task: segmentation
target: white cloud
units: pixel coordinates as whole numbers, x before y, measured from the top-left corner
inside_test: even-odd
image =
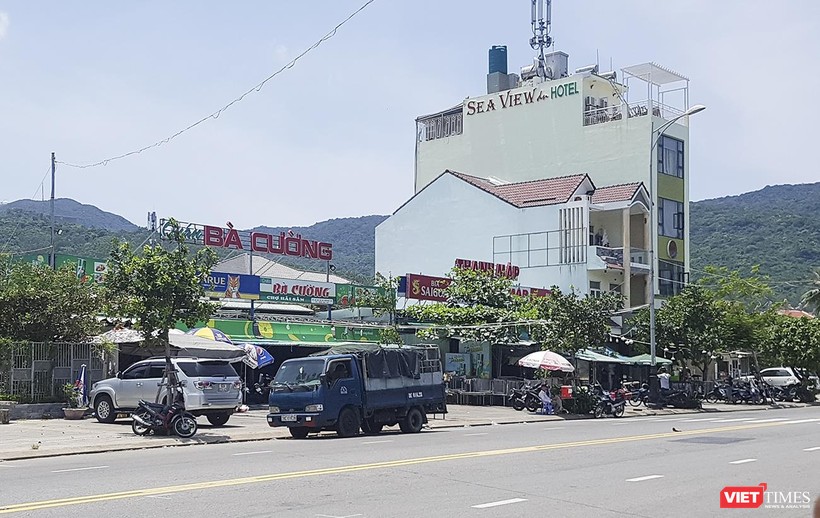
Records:
[[[0,40],[6,36],[9,23],[9,18],[8,14],[4,12],[0,12]]]

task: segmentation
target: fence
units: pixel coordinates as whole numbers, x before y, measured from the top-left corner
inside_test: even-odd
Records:
[[[74,383],[80,373],[82,365],[86,365],[86,384],[89,388],[95,382],[111,376],[116,370],[116,354],[110,354],[103,346],[87,343],[13,343],[10,347],[10,361],[5,365],[0,365],[0,393],[17,396],[22,400],[31,403],[63,400],[62,388],[67,383]]]

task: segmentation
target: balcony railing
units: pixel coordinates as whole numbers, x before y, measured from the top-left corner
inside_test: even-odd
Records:
[[[608,266],[619,268],[624,268],[624,247],[611,247],[595,246],[595,255],[603,261]],[[649,269],[649,254],[647,250],[630,248],[630,267],[635,270]]]
[[[584,112],[584,126],[606,123],[611,121],[622,120],[624,117],[629,118],[645,116],[649,114],[649,101],[644,100],[639,102],[600,107],[592,106],[588,106]],[[682,114],[684,112],[674,107],[658,103],[652,103],[652,112],[655,116],[670,120]],[[685,118],[679,122],[685,125]]]

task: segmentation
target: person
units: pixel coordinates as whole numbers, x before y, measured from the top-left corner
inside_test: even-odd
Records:
[[[551,398],[548,391],[549,390],[546,383],[542,383],[539,393],[539,398],[542,403],[542,409],[543,413],[548,414],[553,414],[553,409],[552,405]]]
[[[557,414],[568,412],[563,408],[563,403],[560,394],[560,387],[555,387],[552,394],[551,401],[554,413]]]
[[[664,367],[661,367],[658,372],[658,376],[660,385],[661,394],[665,396],[671,389],[670,384],[670,380],[671,376]]]

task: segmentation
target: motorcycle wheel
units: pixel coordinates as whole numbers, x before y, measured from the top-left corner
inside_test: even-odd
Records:
[[[631,406],[637,407],[641,405],[642,403],[642,399],[638,396],[632,396],[628,401]]]
[[[710,404],[715,404],[718,400],[717,396],[713,393],[710,393],[705,397],[705,401]]]
[[[625,404],[620,404],[615,406],[614,411],[613,413],[614,417],[618,418],[623,417],[623,416],[625,412]]]
[[[600,418],[604,415],[604,410],[603,405],[600,405],[600,404],[595,407],[594,412],[594,418]]]
[[[542,406],[540,401],[539,401],[534,398],[529,398],[527,402],[526,403],[526,408],[531,412],[537,412],[541,407]]]
[[[525,407],[526,406],[523,401],[519,398],[515,398],[512,402],[512,406],[514,410],[518,411],[522,411]]]
[[[133,433],[139,436],[143,436],[149,434],[151,431],[151,427],[142,424],[137,421],[132,419],[132,429]],[[151,414],[146,411],[142,411],[136,413],[140,418],[146,421],[151,422],[152,418]]]
[[[183,438],[191,438],[197,431],[197,424],[195,418],[192,416],[187,414],[183,414],[173,421],[172,427],[175,434]]]

